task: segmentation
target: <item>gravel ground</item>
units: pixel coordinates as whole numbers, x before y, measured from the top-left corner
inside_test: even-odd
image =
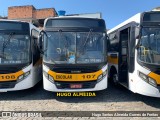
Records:
[[[50,92],[43,90],[42,83],[43,82],[40,82],[33,88],[26,90],[12,92],[2,93],[0,95],[0,111],[160,111],[160,99],[158,98],[149,97],[140,95],[139,94],[135,94],[124,88],[119,86],[117,88],[110,83],[108,89],[101,91],[96,92],[96,97],[58,97],[57,98],[56,93]],[[45,118],[27,117],[29,118],[22,117],[17,119],[23,120],[38,120],[42,119],[51,120],[65,120],[82,120],[86,119],[95,120],[104,120],[107,118],[101,117],[80,117],[74,118],[76,117],[56,118],[50,118],[52,117]],[[131,117],[126,118],[122,117],[116,118],[118,117],[108,117],[108,119],[116,119],[121,120],[128,119],[132,120],[139,119],[143,120],[147,119],[149,120],[152,118],[139,117],[141,118],[135,117],[131,118]],[[0,118],[1,119],[5,119],[10,120],[14,119],[16,120],[17,118],[18,117],[9,118],[5,117],[7,118]],[[151,119],[158,119],[157,117],[153,118]]]

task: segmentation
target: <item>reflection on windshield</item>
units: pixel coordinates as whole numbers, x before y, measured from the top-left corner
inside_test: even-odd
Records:
[[[139,60],[147,63],[154,64],[160,64],[160,29],[158,28],[143,28],[142,31],[142,36],[140,42],[140,46],[138,50],[138,56]]]
[[[44,61],[48,63],[57,64],[74,64],[79,63],[77,64],[92,63],[99,63],[104,62],[105,57],[104,54],[104,45],[105,35],[102,34],[104,33],[93,33],[88,36],[88,32],[84,33],[63,32],[48,32],[48,45],[47,50],[44,54]]]
[[[29,62],[29,45],[30,41],[29,40],[29,36],[25,35],[13,35],[10,37],[10,34],[0,34],[0,64],[19,64]],[[8,39],[10,38],[10,40]]]
[[[104,62],[104,46],[103,41],[104,43],[104,38],[102,34],[98,33],[92,33],[88,39],[86,39],[86,37],[88,33],[78,33],[77,36],[77,63],[97,63]]]

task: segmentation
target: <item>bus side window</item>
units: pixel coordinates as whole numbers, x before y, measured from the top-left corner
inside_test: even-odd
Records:
[[[116,34],[118,33],[116,31],[112,33],[109,35],[109,51],[118,51],[119,46],[117,45],[119,45],[118,42],[119,44],[118,38]]]

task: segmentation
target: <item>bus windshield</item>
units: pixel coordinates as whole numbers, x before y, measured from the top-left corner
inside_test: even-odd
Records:
[[[139,46],[140,46],[138,50],[138,57],[140,61],[151,64],[158,64],[159,66],[160,62],[160,28],[156,28],[152,27],[153,28],[145,27],[143,28],[142,29],[142,35],[141,37]]]
[[[44,54],[44,62],[54,64],[79,64],[96,63],[100,63],[105,61],[105,48],[104,50],[105,44],[104,45],[105,39],[105,34],[96,32],[92,33],[94,32],[47,32],[48,35],[47,50]]]
[[[10,33],[2,33],[1,31],[0,36],[0,65],[7,64],[17,64],[28,63],[29,61],[30,42],[29,38],[30,39],[28,35],[14,34],[11,35]]]

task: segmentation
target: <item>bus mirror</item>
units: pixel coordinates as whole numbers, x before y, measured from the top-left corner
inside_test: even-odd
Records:
[[[39,49],[42,54],[47,50],[48,41],[48,37],[45,31],[41,31],[38,38],[38,45],[37,45]]]
[[[42,34],[40,33],[38,37],[38,41],[37,45],[40,52],[43,53],[42,46]]]
[[[109,37],[107,35],[107,40],[106,45],[107,47],[106,54],[107,52],[110,48],[110,44]]]
[[[135,27],[135,38],[138,39],[139,37],[140,32],[140,28],[139,27]]]
[[[139,48],[139,44],[138,43],[135,47],[135,49],[138,49]]]
[[[140,35],[140,27],[136,26],[135,29],[135,39],[138,39],[137,43],[135,47],[135,49],[138,49],[140,45],[139,44],[140,40],[139,42],[140,37],[139,39]]]
[[[135,47],[135,49],[137,49],[141,46],[140,43],[140,39]]]

